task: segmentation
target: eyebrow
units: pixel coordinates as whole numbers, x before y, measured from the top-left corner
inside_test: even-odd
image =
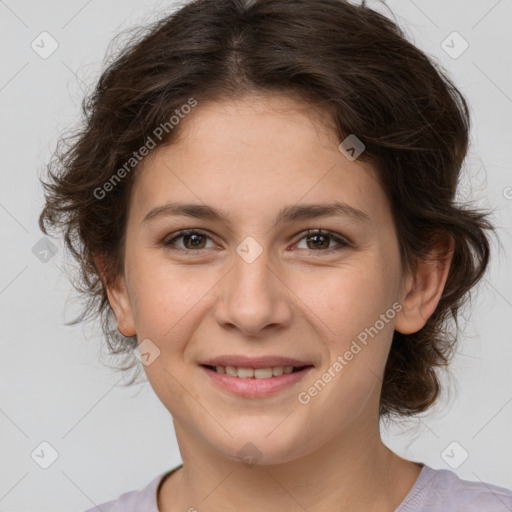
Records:
[[[340,201],[327,204],[322,203],[318,204],[302,204],[287,206],[280,211],[274,225],[285,223],[290,223],[294,221],[315,219],[323,217],[336,216],[347,217],[357,221],[362,221],[366,223],[371,223],[370,217],[363,211]],[[220,209],[215,209],[207,205],[189,203],[174,203],[165,204],[151,209],[143,218],[142,223],[148,223],[153,220],[160,217],[179,216],[184,216],[198,219],[222,222],[231,227],[231,223],[227,212]]]

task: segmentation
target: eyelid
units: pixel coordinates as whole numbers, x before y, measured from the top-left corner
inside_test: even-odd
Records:
[[[294,246],[305,238],[316,235],[326,235],[337,243],[339,246],[321,250],[307,250],[311,253],[332,253],[330,252],[353,246],[352,243],[343,236],[331,231],[320,228],[308,228],[300,232],[293,244]],[[199,234],[215,242],[214,238],[207,232],[198,228],[191,228],[179,231],[169,236],[164,238],[162,244],[167,247],[173,246],[174,241],[187,235],[194,234]],[[177,247],[172,249],[180,252],[189,253],[199,253],[206,249],[188,249],[180,247]]]

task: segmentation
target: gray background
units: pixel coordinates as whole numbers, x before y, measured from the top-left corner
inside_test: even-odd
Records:
[[[1,146],[0,228],[1,232],[0,271],[1,356],[0,363],[0,511],[80,511],[146,484],[152,477],[181,463],[170,417],[147,383],[131,390],[119,386],[121,376],[100,363],[101,339],[98,327],[66,327],[62,323],[74,317],[79,305],[63,268],[70,258],[63,253],[61,240],[54,240],[57,254],[42,256],[37,218],[43,203],[38,176],[53,150],[58,136],[78,119],[81,98],[98,77],[108,43],[120,30],[154,20],[160,12],[173,10],[173,3],[148,0],[56,0],[50,1],[0,0],[1,67],[0,72]],[[384,428],[384,440],[403,457],[424,462],[436,468],[454,469],[461,477],[512,488],[512,381],[510,369],[512,347],[508,321],[512,314],[512,273],[510,264],[512,211],[512,148],[511,0],[429,0],[388,1],[411,40],[447,69],[471,105],[474,127],[461,198],[475,197],[479,206],[493,209],[503,248],[495,247],[491,268],[464,319],[465,330],[444,399],[433,411],[403,425]],[[42,46],[40,33],[46,30],[60,46],[46,59],[31,48],[32,41]],[[48,442],[59,456],[47,469],[41,468],[52,452],[43,442]],[[454,59],[463,47],[454,30],[468,42],[468,49]],[[452,57],[442,47],[452,45]],[[45,39],[44,50],[50,49],[50,39]]]

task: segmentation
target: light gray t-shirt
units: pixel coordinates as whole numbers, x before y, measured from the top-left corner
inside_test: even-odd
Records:
[[[395,512],[512,512],[512,490],[483,482],[476,482],[460,479],[454,471],[444,469],[436,470],[422,463],[422,469],[415,483]],[[171,470],[161,474],[156,477],[143,489],[139,491],[131,491],[123,494],[117,499],[89,509],[84,512],[159,512],[157,505],[157,495],[159,484],[171,473],[182,467],[181,465]]]

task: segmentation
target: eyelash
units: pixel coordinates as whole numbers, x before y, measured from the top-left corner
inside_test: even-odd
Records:
[[[312,250],[304,249],[312,253],[320,252],[329,253],[332,251],[338,251],[350,246],[350,243],[336,235],[335,233],[319,229],[315,230],[309,230],[294,243],[298,243],[304,239],[315,235],[326,236],[335,241],[340,245],[340,246],[323,250]],[[164,240],[163,245],[168,248],[186,253],[196,253],[201,252],[201,249],[171,248],[175,241],[187,235],[198,234],[208,238],[211,240],[213,239],[204,231],[197,229],[190,229],[178,232],[173,238]]]

